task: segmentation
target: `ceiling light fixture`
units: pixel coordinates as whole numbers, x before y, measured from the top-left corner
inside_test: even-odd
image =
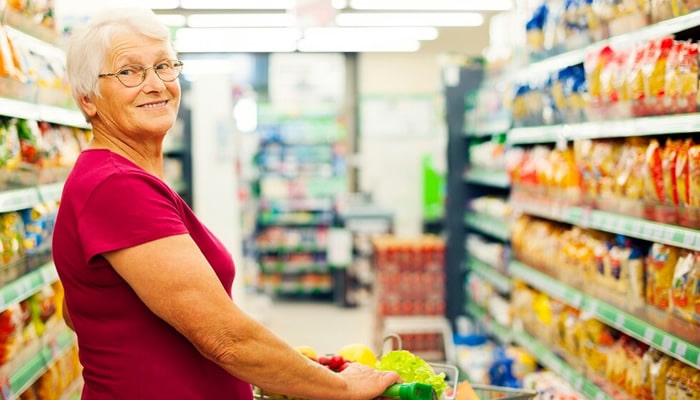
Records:
[[[291,14],[286,14],[281,13],[277,14],[192,14],[187,17],[187,25],[194,28],[227,27],[291,27],[295,25],[296,21],[296,17]]]
[[[437,29],[433,27],[312,27],[304,30],[304,39],[320,39],[340,41],[364,40],[403,39],[405,38],[417,40],[434,40],[438,37],[439,33]]]
[[[295,4],[295,0],[180,0],[180,7],[187,9],[230,9],[267,10],[271,10],[275,9],[280,10],[285,10],[294,8]]]
[[[513,0],[432,0],[428,1],[422,0],[349,0],[349,7],[358,10],[418,10],[451,11],[498,11],[509,10],[513,8]],[[345,0],[336,4],[348,3]]]
[[[368,40],[350,40],[338,41],[331,39],[319,38],[309,39],[305,38],[298,41],[298,50],[302,52],[355,52],[359,53],[374,52],[414,52],[420,49],[420,41],[411,39]]]
[[[468,27],[479,26],[483,24],[484,20],[483,16],[478,13],[464,12],[454,12],[434,13],[430,12],[418,13],[397,13],[386,12],[368,13],[344,12],[336,15],[336,24],[340,26],[420,26],[459,27]]]
[[[285,52],[296,51],[296,42],[301,36],[301,31],[296,28],[184,28],[177,30],[174,45],[177,52]]]
[[[182,27],[186,26],[187,22],[187,18],[183,15],[179,14],[157,14],[157,18],[165,25],[171,27]]]
[[[146,7],[150,8],[154,10],[170,10],[178,8],[179,4],[179,0],[109,0],[105,3],[107,7]]]

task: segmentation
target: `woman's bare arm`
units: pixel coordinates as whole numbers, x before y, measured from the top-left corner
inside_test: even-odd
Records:
[[[304,357],[264,326],[237,307],[227,294],[208,262],[189,235],[183,234],[164,238],[137,246],[105,254],[105,256],[115,269],[130,285],[149,308],[190,340],[204,356],[214,361],[234,376],[270,391],[312,399],[340,400],[367,399],[376,397],[389,385],[398,380],[398,375],[391,373],[380,374],[370,368],[354,367],[338,374]]]

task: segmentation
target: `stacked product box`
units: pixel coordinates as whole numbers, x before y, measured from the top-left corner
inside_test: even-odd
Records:
[[[445,360],[445,331],[442,323],[434,323],[443,321],[445,310],[445,295],[444,241],[437,236],[429,235],[409,239],[401,238],[391,235],[375,238],[374,243],[374,261],[376,273],[376,304],[378,337],[390,333],[400,334],[403,349],[421,354],[426,359]]]

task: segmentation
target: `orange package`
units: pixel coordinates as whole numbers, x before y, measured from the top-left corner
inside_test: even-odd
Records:
[[[458,384],[457,389],[457,394],[454,400],[479,400],[479,398],[469,382],[463,381]]]

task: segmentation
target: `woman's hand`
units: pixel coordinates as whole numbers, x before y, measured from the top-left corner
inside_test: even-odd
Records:
[[[380,371],[357,362],[352,362],[339,374],[344,377],[348,385],[348,392],[351,396],[350,399],[365,400],[379,398],[386,389],[393,384],[400,382],[400,377],[395,371]]]

